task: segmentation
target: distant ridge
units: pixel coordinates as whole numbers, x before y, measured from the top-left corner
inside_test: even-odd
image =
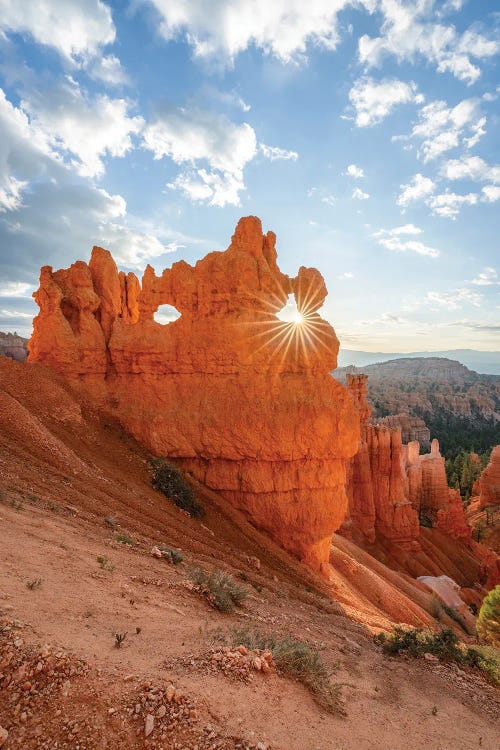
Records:
[[[442,357],[458,361],[470,369],[478,373],[500,375],[500,351],[482,351],[470,349],[463,349],[415,352],[408,353],[370,352],[340,348],[338,359],[338,367],[345,367],[351,365],[358,367],[363,367],[371,364],[380,363],[396,359]]]

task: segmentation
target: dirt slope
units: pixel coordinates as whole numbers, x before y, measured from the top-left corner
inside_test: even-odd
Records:
[[[207,517],[194,521],[151,489],[146,453],[123,431],[76,398],[62,382],[41,367],[0,361],[0,725],[10,732],[4,748],[172,748],[244,748],[306,750],[409,748],[447,748],[497,747],[498,691],[486,685],[481,677],[425,661],[388,660],[370,638],[373,626],[388,627],[394,620],[425,622],[427,593],[413,580],[395,573],[347,540],[337,539],[331,553],[338,572],[331,586],[311,573],[251,527],[240,514],[221,506],[216,496],[198,489]],[[220,669],[212,658],[213,630],[234,628],[255,626],[292,635],[320,647],[336,683],[341,684],[347,717],[333,716],[319,708],[303,685],[278,675]],[[244,581],[251,595],[236,615],[216,612],[187,583],[187,566],[222,567]],[[152,545],[161,542],[183,550],[185,562],[176,567],[151,556]],[[128,533],[136,543],[132,546],[118,543],[116,533]],[[121,649],[114,648],[115,632],[128,634]],[[115,569],[102,570],[96,556],[106,556]],[[163,692],[171,682],[178,691],[171,703]],[[146,715],[154,716],[154,728],[145,739]],[[31,590],[26,584],[39,579],[41,584]]]

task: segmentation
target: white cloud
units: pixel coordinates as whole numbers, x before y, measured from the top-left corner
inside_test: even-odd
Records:
[[[132,136],[140,132],[143,126],[143,119],[138,116],[131,117],[129,113],[130,103],[124,99],[113,99],[105,95],[98,95],[91,101],[74,80],[69,77],[50,88],[29,90],[22,101],[22,109],[30,115],[32,125],[46,141],[54,152],[64,156],[68,153],[73,157],[72,163],[81,175],[90,177],[103,175],[104,171],[103,159],[107,156],[122,157],[132,148]]]
[[[482,188],[483,197],[482,200],[486,202],[495,202],[500,200],[500,186],[492,185],[487,185]]]
[[[458,146],[462,143],[468,148],[476,144],[485,132],[484,127],[486,119],[480,116],[479,99],[465,99],[454,107],[448,107],[444,101],[434,101],[424,106],[419,113],[419,120],[412,130],[410,137],[420,139],[422,141],[419,153],[424,162],[429,162],[449,150]]]
[[[360,167],[359,167],[354,164],[350,164],[347,168],[345,174],[350,177],[354,179],[360,179],[364,177],[364,170]]]
[[[483,181],[495,184],[500,183],[500,165],[490,166],[484,160],[476,156],[471,156],[453,160],[449,160],[441,167],[441,176],[451,180],[456,180],[467,179],[479,182]]]
[[[28,283],[12,281],[8,281],[6,282],[0,283],[0,297],[24,297],[28,291],[32,289],[32,286]]]
[[[332,195],[326,195],[321,198],[321,202],[322,202],[330,206],[334,205],[336,201],[336,198]]]
[[[499,285],[500,283],[496,269],[492,267],[487,267],[483,269],[483,270],[476,278],[472,279],[470,283],[479,286],[486,286]]]
[[[182,172],[168,186],[180,190],[194,201],[207,201],[210,205],[223,206],[227,204],[240,205],[239,193],[245,189],[243,171],[246,164],[254,158],[257,148],[256,136],[252,127],[246,123],[237,126],[226,118],[207,112],[180,108],[165,110],[159,113],[155,121],[146,127],[143,134],[143,146],[153,152],[155,160],[168,156],[177,164],[187,165],[188,169]]]
[[[356,188],[353,190],[352,197],[353,199],[362,200],[366,200],[370,198],[370,194],[361,190],[360,188]]]
[[[380,123],[397,105],[417,101],[418,97],[416,86],[413,82],[407,83],[401,80],[387,78],[377,81],[369,77],[364,77],[355,81],[349,93],[349,99],[355,111],[355,122],[358,127],[369,127]]]
[[[444,13],[439,13],[440,5],[436,5],[432,0],[418,0],[417,2],[405,3],[400,0],[374,0],[371,10],[379,10],[384,17],[380,36],[374,38],[364,34],[359,41],[359,60],[369,66],[379,66],[385,54],[394,55],[400,61],[414,62],[416,58],[421,57],[436,66],[439,72],[450,72],[459,79],[471,84],[480,76],[481,70],[471,59],[480,60],[496,55],[500,48],[500,43],[496,40],[490,40],[472,27],[461,34],[452,26],[436,22]]]
[[[389,230],[385,229],[379,230],[372,235],[380,245],[393,252],[409,252],[434,258],[440,255],[439,250],[428,246],[419,241],[404,239],[409,235],[418,235],[422,233],[421,229],[413,224],[406,224]]]
[[[349,0],[315,0],[307,4],[300,0],[292,0],[273,2],[266,0],[219,0],[209,5],[203,0],[151,0],[161,16],[160,31],[167,40],[182,36],[191,44],[197,57],[204,58],[220,58],[232,61],[234,57],[253,44],[286,63],[304,57],[308,43],[330,49],[334,49],[338,42],[337,15],[340,10],[350,4]]]
[[[109,7],[100,0],[38,0],[28,8],[26,3],[18,0],[0,0],[0,31],[24,34],[30,34],[37,43],[55,48],[60,54],[73,62],[97,55],[101,47],[113,43],[115,38],[115,29]]]
[[[402,207],[406,207],[410,202],[421,200],[434,192],[435,188],[435,184],[432,179],[426,177],[419,173],[417,173],[408,184],[401,184],[400,188],[402,191],[397,200],[397,204]]]
[[[345,272],[338,277],[338,278],[342,280],[350,280],[354,278],[354,274],[351,272]]]
[[[271,161],[280,160],[289,160],[296,161],[298,158],[298,153],[294,151],[272,146],[268,146],[262,143],[259,144],[259,149],[262,154]]]
[[[92,78],[103,81],[105,83],[114,86],[119,86],[129,84],[129,79],[121,64],[120,60],[114,55],[110,54],[105,56],[100,56],[93,61],[89,67],[89,73]]]
[[[459,213],[462,205],[476,205],[478,201],[478,194],[472,193],[461,195],[451,192],[444,193],[431,196],[426,202],[431,209],[433,214],[441,217],[455,219]]]
[[[449,292],[436,292],[432,291],[427,293],[426,300],[428,303],[452,310],[460,309],[465,303],[478,307],[480,306],[482,298],[481,294],[467,288],[459,288]]]

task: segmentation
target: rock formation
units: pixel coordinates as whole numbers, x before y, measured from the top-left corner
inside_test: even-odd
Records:
[[[427,519],[428,523],[456,538],[470,539],[471,529],[467,523],[459,492],[448,488],[444,462],[437,439],[432,441],[430,454],[420,455],[419,441],[412,441],[407,445],[402,444],[401,428],[391,426],[383,419],[381,424],[373,424],[369,422],[370,410],[366,400],[367,388],[367,375],[347,374],[347,385],[360,416],[361,436],[358,452],[349,464],[347,491],[349,499],[349,515],[353,526],[361,531],[368,541],[373,542],[378,537],[397,542],[401,545],[411,545],[420,537],[419,519]]]
[[[408,545],[418,538],[419,532],[418,516],[405,491],[404,455],[400,428],[369,424],[370,409],[366,401],[367,387],[367,375],[347,374],[347,386],[359,412],[361,437],[357,455],[351,460],[348,471],[348,481],[349,513],[352,524],[361,531],[368,540],[373,542],[378,535],[399,543]]]
[[[4,356],[17,361],[24,361],[27,356],[27,350],[26,348],[27,340],[16,334],[0,332],[0,356]]]
[[[489,506],[500,506],[500,444],[493,448],[489,462],[474,485],[473,492],[473,500],[479,499],[478,505],[481,510]]]
[[[41,310],[34,322],[29,361],[46,363],[71,380],[117,416],[125,427],[155,454],[170,457],[249,516],[253,523],[306,563],[319,569],[328,560],[331,535],[341,524],[346,513],[345,463],[356,451],[359,439],[358,414],[346,389],[329,375],[337,363],[338,342],[334,330],[317,313],[328,291],[318,270],[301,267],[296,278],[289,278],[278,269],[274,233],[263,235],[259,219],[250,216],[241,220],[226,252],[212,252],[193,267],[181,260],[158,276],[149,265],[140,283],[134,274],[119,273],[109,252],[95,246],[89,265],[77,261],[69,269],[53,272],[50,267],[41,268],[40,287],[34,296]],[[303,324],[283,323],[276,316],[292,293],[304,318]],[[182,316],[165,327],[154,320],[154,313],[162,303],[174,306]]]
[[[397,414],[381,418],[375,418],[371,421],[375,424],[386,425],[393,428],[401,428],[402,443],[406,444],[415,441],[419,442],[421,448],[425,450],[430,448],[430,431],[422,418],[404,413]]]

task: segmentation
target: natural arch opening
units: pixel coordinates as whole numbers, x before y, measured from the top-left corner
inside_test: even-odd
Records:
[[[284,307],[276,314],[276,317],[283,322],[290,323],[298,324],[302,323],[304,319],[297,306],[294,294],[291,294],[288,296],[288,300]]]
[[[179,318],[181,314],[174,306],[166,304],[160,305],[154,314],[154,321],[162,325],[167,325],[173,322]]]

